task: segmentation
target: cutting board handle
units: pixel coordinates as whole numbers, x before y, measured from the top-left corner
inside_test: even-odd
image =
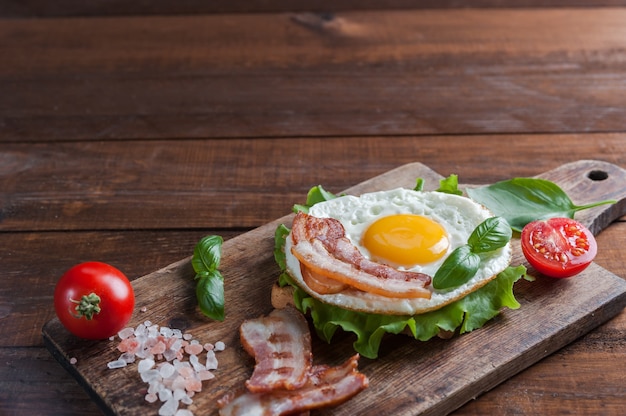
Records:
[[[593,208],[577,212],[575,218],[584,224],[596,235],[617,219],[626,215],[626,170],[614,164],[598,160],[580,160],[575,162],[562,165],[553,170],[537,175],[538,178],[547,179],[557,183],[565,191],[575,204],[582,205],[604,200],[616,200],[616,204],[608,205],[603,205]]]

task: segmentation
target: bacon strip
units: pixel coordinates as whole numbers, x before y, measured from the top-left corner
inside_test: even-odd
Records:
[[[293,307],[288,307],[281,309],[275,309],[268,316],[244,321],[240,327],[240,339],[245,350],[255,358],[256,363],[251,378],[245,382],[249,391],[259,393],[279,389],[295,390],[301,387],[307,382],[307,376],[312,364],[311,338],[307,322],[303,315]]]
[[[230,395],[218,401],[219,413],[222,416],[251,415],[249,414],[268,416],[294,414],[329,406],[333,406],[343,403],[367,387],[369,382],[366,376],[357,370],[359,355],[357,354],[338,367],[316,366],[312,368],[306,384],[300,390],[283,390],[270,393],[260,393],[244,392],[237,395]]]
[[[431,277],[425,274],[398,270],[390,266],[374,262],[364,257],[345,235],[345,230],[338,220],[331,218],[319,218],[300,212],[294,219],[291,235],[294,243],[291,249],[292,254],[312,273],[340,282],[366,292],[375,293],[383,296],[399,298],[430,298],[431,292],[427,288],[431,281]]]

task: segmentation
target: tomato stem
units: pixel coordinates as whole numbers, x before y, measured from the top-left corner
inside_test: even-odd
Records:
[[[76,304],[75,311],[77,312],[74,316],[78,318],[84,317],[88,320],[91,320],[95,314],[98,314],[101,310],[99,305],[101,300],[99,296],[93,292],[88,295],[83,295],[80,301],[72,299],[69,300]]]

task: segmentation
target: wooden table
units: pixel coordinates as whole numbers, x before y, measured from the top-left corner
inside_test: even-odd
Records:
[[[313,184],[336,192],[406,163],[420,161],[442,175],[457,173],[463,183],[488,183],[517,176],[532,176],[579,159],[600,159],[626,168],[626,1],[511,1],[509,7],[501,1],[424,2],[419,10],[410,1],[390,1],[383,11],[376,2],[255,2],[154,2],[112,6],[107,2],[44,2],[32,1],[0,4],[0,334],[0,413],[12,415],[98,413],[96,405],[43,347],[40,328],[53,317],[52,294],[57,278],[73,264],[92,259],[111,263],[135,279],[190,255],[198,239],[214,232],[228,239],[287,214]],[[622,414],[626,400],[626,312],[455,411],[460,414]],[[626,223],[621,218],[597,236],[600,248],[596,263],[619,276],[626,277]]]

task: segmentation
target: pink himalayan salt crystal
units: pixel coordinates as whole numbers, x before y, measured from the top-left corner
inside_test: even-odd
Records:
[[[201,353],[204,349],[203,345],[197,344],[188,344],[185,348],[185,352],[190,355],[197,355]]]
[[[194,374],[194,371],[192,367],[185,366],[178,369],[178,373],[184,378],[186,379],[190,377]]]
[[[162,341],[159,340],[151,349],[150,352],[155,355],[159,354],[163,354],[166,350],[166,344]]]
[[[185,389],[189,392],[193,391],[194,392],[200,392],[202,389],[202,381],[194,377],[190,377],[185,379]]]
[[[154,393],[147,393],[145,396],[145,401],[150,402],[148,403],[153,403],[157,401],[158,399],[157,395]]]
[[[123,339],[117,347],[119,351],[125,353],[123,352],[135,353],[137,352],[140,346],[140,344],[138,340],[134,337],[130,337],[130,338]]]
[[[215,378],[215,376],[211,371],[207,370],[200,370],[197,374],[198,379],[201,381],[211,380],[211,379]]]
[[[171,389],[175,390],[179,389],[184,390],[185,388],[185,378],[179,375],[179,376],[176,377],[172,383]]]

